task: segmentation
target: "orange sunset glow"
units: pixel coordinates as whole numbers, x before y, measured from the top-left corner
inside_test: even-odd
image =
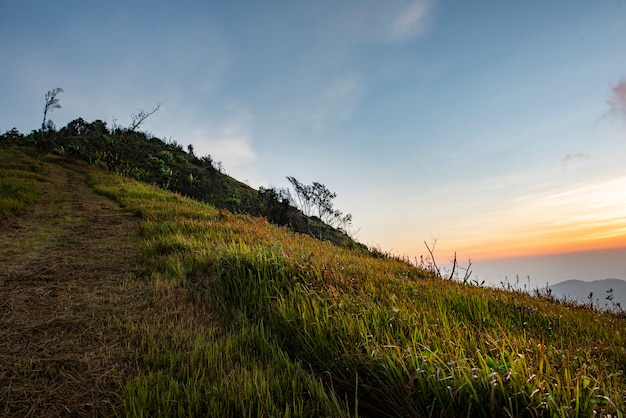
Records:
[[[545,192],[527,195],[516,200],[512,207],[484,215],[481,220],[474,220],[475,229],[465,233],[452,243],[440,242],[439,251],[443,254],[451,254],[455,252],[471,257],[490,258],[499,258],[549,254],[626,247],[626,176],[584,184],[565,190]],[[464,224],[469,230],[469,221]]]

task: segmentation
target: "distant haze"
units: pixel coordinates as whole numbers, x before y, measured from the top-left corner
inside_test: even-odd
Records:
[[[519,287],[525,286],[544,288],[548,282],[551,285],[568,280],[578,280],[587,282],[612,278],[626,280],[626,248],[576,252],[548,255],[509,258],[486,260],[472,260],[473,278],[480,281],[485,280],[486,284],[493,285],[499,285],[507,282],[514,286],[519,276]]]
[[[615,279],[607,279],[599,281],[587,282],[576,280],[570,280],[559,283],[549,287],[553,295],[557,297],[575,301],[581,303],[588,303],[593,302],[594,306],[601,309],[618,307],[626,308],[626,281]],[[606,297],[612,297],[611,301]]]

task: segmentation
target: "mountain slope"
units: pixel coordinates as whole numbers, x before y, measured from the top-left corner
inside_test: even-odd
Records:
[[[191,145],[186,152],[178,142],[165,141],[147,133],[116,127],[110,130],[105,123],[99,120],[89,123],[78,117],[60,130],[34,131],[28,135],[23,135],[15,129],[0,135],[0,146],[17,148],[31,155],[55,154],[69,161],[82,161],[106,170],[199,200],[234,213],[243,213],[264,217],[274,224],[287,226],[294,231],[306,234],[344,246],[366,248],[351,239],[345,232],[326,224],[316,217],[304,215],[285,191],[272,188],[256,190],[224,173],[222,164],[214,161],[210,155],[199,157],[195,155]],[[0,218],[3,210],[0,206]]]
[[[184,405],[196,413],[216,414],[226,408],[229,415],[260,415],[337,416],[412,416],[537,416],[570,415],[577,410],[583,417],[602,410],[613,414],[624,409],[625,335],[615,330],[626,329],[625,318],[582,308],[574,308],[520,293],[474,287],[439,279],[430,272],[394,260],[374,258],[368,253],[341,248],[268,224],[261,219],[234,215],[141,185],[94,172],[92,179],[98,190],[141,214],[144,262],[164,281],[181,286],[205,305],[215,307],[227,331],[217,342],[189,335],[190,343],[179,342],[165,355],[157,343],[141,377],[127,389],[134,409],[176,415],[182,412],[172,408],[172,400],[193,399]],[[217,371],[205,367],[220,364]]]
[[[128,328],[137,366],[124,377],[120,414],[132,416],[432,416],[591,416],[624,414],[626,347],[625,317],[557,303],[518,292],[467,286],[438,278],[432,272],[388,258],[377,258],[366,252],[340,247],[269,224],[262,218],[234,214],[161,189],[86,166],[72,166],[86,174],[93,188],[139,218],[138,240],[141,256],[141,274],[150,288],[142,321]]]

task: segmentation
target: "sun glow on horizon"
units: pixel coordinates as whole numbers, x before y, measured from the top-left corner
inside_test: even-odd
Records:
[[[480,234],[470,234],[455,243],[457,249],[442,249],[446,253],[452,251],[483,259],[506,258],[626,247],[626,176],[622,176],[581,185],[565,190],[553,190],[527,195],[516,200],[514,206],[494,214],[480,226]],[[477,235],[484,238],[475,239]]]

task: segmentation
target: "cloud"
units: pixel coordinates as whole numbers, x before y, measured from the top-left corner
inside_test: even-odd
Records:
[[[252,137],[245,127],[232,124],[215,129],[205,129],[199,128],[192,131],[187,135],[194,147],[195,154],[199,156],[211,155],[214,161],[221,162],[227,170],[234,167],[240,166],[255,160],[256,156],[252,146]]]
[[[613,86],[611,90],[611,95],[607,102],[609,106],[611,114],[616,115],[625,119],[626,121],[626,78],[622,78],[617,85]]]
[[[353,114],[359,94],[362,89],[362,84],[361,77],[355,74],[351,74],[346,76],[337,78],[325,87],[316,98],[313,110],[309,116],[315,130],[323,130],[327,124],[332,122],[346,120]]]
[[[248,134],[235,131],[233,132],[228,132],[223,136],[209,143],[214,150],[214,155],[221,156],[220,158],[226,167],[233,166],[238,166],[256,159],[256,155],[251,146],[251,138]]]
[[[581,161],[586,161],[591,160],[592,156],[586,153],[577,153],[575,154],[569,154],[562,157],[562,162],[564,166],[567,166],[570,162]]]
[[[400,12],[392,23],[389,39],[392,41],[403,41],[411,39],[427,30],[429,26],[429,20],[431,8],[430,2],[423,0],[418,0],[413,2],[407,7]]]
[[[258,158],[253,148],[253,137],[250,130],[250,125],[252,118],[250,112],[243,108],[233,108],[223,124],[209,126],[206,122],[194,121],[187,122],[187,126],[194,126],[191,130],[180,127],[179,131],[183,133],[186,140],[193,144],[195,154],[199,156],[211,155],[214,161],[221,162],[227,171],[250,163]]]

